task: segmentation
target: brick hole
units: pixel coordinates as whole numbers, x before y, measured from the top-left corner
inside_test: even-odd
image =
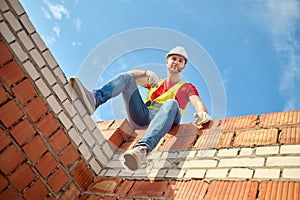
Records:
[[[280,144],[282,143],[279,141],[281,141],[282,133],[282,128],[278,128],[277,142],[275,143]]]
[[[201,136],[201,134],[197,134],[197,135],[193,143],[192,144],[190,149],[196,149],[195,145],[196,145],[198,140]]]
[[[231,148],[234,144],[235,139],[237,136],[237,134],[235,130],[232,138],[230,144]]]

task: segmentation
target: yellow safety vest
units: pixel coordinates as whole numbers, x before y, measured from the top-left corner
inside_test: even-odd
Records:
[[[146,96],[145,102],[149,109],[158,110],[159,110],[161,105],[166,101],[170,99],[175,99],[177,93],[180,87],[186,83],[187,82],[181,81],[180,81],[170,88],[169,90],[162,94],[152,101],[151,98],[152,94],[161,86],[166,79],[161,79],[158,84],[158,87],[150,88]],[[184,110],[180,108],[180,114],[182,115],[184,111]]]

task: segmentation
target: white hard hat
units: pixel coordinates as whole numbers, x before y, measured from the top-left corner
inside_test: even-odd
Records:
[[[188,61],[188,57],[187,53],[184,48],[180,46],[176,46],[176,47],[170,50],[166,55],[166,57],[169,57],[171,55],[179,55],[185,58],[186,64]]]

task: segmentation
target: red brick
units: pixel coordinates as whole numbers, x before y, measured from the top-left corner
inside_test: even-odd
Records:
[[[1,83],[0,88],[0,104],[4,103],[10,96],[10,95],[5,89]]]
[[[19,165],[24,161],[24,157],[23,156],[18,150],[15,146],[11,145],[13,146],[11,146],[3,151],[0,156],[0,167],[1,171],[5,173],[7,175],[11,172]]]
[[[12,100],[4,104],[0,109],[0,119],[7,128],[11,126],[13,124],[19,119],[22,117],[24,113],[22,112],[14,100]]]
[[[13,60],[13,56],[10,51],[7,47],[3,41],[0,41],[0,65],[2,65],[7,62],[11,60],[12,58]]]
[[[179,137],[173,136],[169,137],[164,141],[163,145],[159,147],[159,150],[167,151],[171,150],[188,149],[192,148],[192,147],[195,142],[197,135],[189,135],[185,136],[181,136]]]
[[[258,197],[258,200],[268,200],[277,199],[288,200],[286,199],[293,200],[299,200],[300,198],[300,182],[284,181],[262,181],[261,186],[260,184],[260,189]]]
[[[64,172],[62,168],[60,168],[49,178],[48,183],[48,184],[52,189],[55,193],[58,193],[64,186],[68,181],[68,177],[65,172]]]
[[[26,154],[32,162],[35,162],[45,151],[46,153],[47,148],[46,144],[43,141],[39,135],[37,136],[36,136],[27,144],[23,147],[23,149]]]
[[[234,130],[250,128],[254,128],[256,125],[258,121],[258,115],[250,115],[248,116],[242,116],[230,118],[226,118],[222,121],[222,125],[221,126],[223,131],[228,130]]]
[[[10,86],[15,83],[21,80],[25,75],[19,66],[15,61],[12,61],[5,65],[4,67],[0,68],[0,76],[5,82],[8,86]]]
[[[59,127],[59,125],[56,118],[51,114],[51,113],[47,115],[42,119],[38,122],[37,121],[37,126],[45,137],[47,138],[55,132]]]
[[[110,128],[115,121],[116,120],[108,120],[106,121],[101,121],[96,123],[98,129],[102,131],[102,130],[106,130],[110,129]]]
[[[70,168],[79,158],[80,157],[76,149],[71,145],[69,145],[65,150],[61,156],[60,155],[60,160],[62,163],[66,168]]]
[[[1,137],[0,142],[0,151],[2,151],[5,147],[9,145],[11,141],[9,137],[7,136],[3,130],[3,129],[0,128],[0,139]]]
[[[102,130],[101,132],[105,139],[106,138],[109,142],[110,140],[110,143],[114,145],[114,147],[118,147],[122,144],[123,140],[122,136],[120,135],[120,131],[117,129],[113,129],[115,130]]]
[[[18,193],[11,188],[10,187],[8,188],[4,191],[1,193],[0,194],[0,199],[3,200],[19,200],[23,199],[18,195]]]
[[[234,141],[233,146],[244,146],[263,145],[276,144],[277,142],[278,134],[278,130],[276,129],[261,129],[257,130],[254,130],[237,132]]]
[[[281,134],[280,143],[283,144],[291,144],[298,143],[296,144],[300,143],[300,128],[299,126],[297,127],[291,127],[283,128]]]
[[[8,184],[9,183],[7,179],[1,174],[0,175],[0,191],[2,191]]]
[[[57,131],[49,140],[49,142],[52,147],[57,154],[66,147],[67,147],[70,142],[69,138],[67,137],[65,132],[61,129]]]
[[[148,181],[140,180],[135,183],[131,189],[128,194],[128,196],[138,196],[157,197],[161,197],[166,188],[167,184],[168,186],[168,182],[167,180],[161,181]]]
[[[72,171],[72,175],[79,186],[80,186],[82,190],[86,190],[88,186],[92,183],[94,177],[92,173],[83,162],[84,161],[80,161],[76,166],[74,170]]]
[[[186,180],[181,181],[177,180],[173,180],[168,187],[168,188],[164,196],[165,198],[178,199],[186,199],[193,200],[204,199],[204,195],[205,195],[208,188],[208,183],[202,180],[194,180],[184,181]]]
[[[135,131],[137,135],[133,138],[131,138],[131,140],[135,140],[143,137],[144,136],[147,129],[137,129],[139,130],[135,130]]]
[[[191,135],[199,135],[201,132],[202,131],[198,129],[195,125],[191,124],[177,124],[179,125],[174,125],[168,133],[169,134],[174,136]]]
[[[36,167],[43,177],[44,178],[46,178],[56,167],[58,163],[50,152],[47,152],[38,162],[36,165]]]
[[[71,183],[69,189],[68,188],[62,196],[61,195],[61,200],[64,200],[77,199],[77,198],[80,194],[80,191],[74,183]]]
[[[121,183],[122,179],[114,178],[100,178],[96,180],[95,181],[91,186],[90,186],[88,191],[94,192],[102,194],[113,194],[115,190],[119,185]]]
[[[284,112],[270,113],[261,115],[260,120],[259,126],[262,127],[270,127],[275,126],[275,127],[288,125],[299,124],[300,124],[300,110],[296,110],[294,111]]]
[[[121,185],[118,190],[116,194],[121,197],[126,197],[127,195],[127,194],[132,187],[133,185],[136,181],[130,180],[125,180]]]
[[[12,128],[10,132],[11,134],[21,147],[21,145],[22,145],[30,138],[36,133],[36,131],[31,123],[26,119],[17,124],[17,125]]]
[[[234,132],[229,132],[223,133],[223,132],[219,130],[215,130],[213,131],[209,131],[202,134],[198,139],[194,146],[196,148],[212,148],[223,147],[227,147],[231,146],[232,140],[233,142]]]
[[[49,191],[42,181],[41,180],[37,180],[37,182],[32,185],[29,189],[25,191],[24,196],[25,199],[43,199],[48,195]]]
[[[258,188],[258,182],[254,181],[212,181],[210,185],[207,193],[205,199],[208,200],[222,199],[223,200],[241,200],[239,199],[248,200],[255,200]]]
[[[115,120],[115,121],[110,128],[111,129],[116,129],[120,130],[119,134],[120,134],[123,139],[123,140],[128,141],[128,140],[131,136],[135,135],[135,131],[134,130],[131,126],[126,118],[125,119],[121,119]]]
[[[35,175],[31,168],[30,167],[27,163],[24,163],[21,167],[16,170],[9,178],[9,180],[15,187],[19,192],[23,192],[21,191],[27,186],[35,179]]]
[[[81,194],[79,200],[87,200],[90,195],[86,194]]]
[[[121,153],[133,148],[137,141],[131,141],[127,142],[123,142],[119,147],[117,150],[117,153]]]
[[[31,119],[35,122],[44,114],[49,110],[41,98],[37,97],[27,104],[24,108],[27,113]]]
[[[210,131],[221,130],[222,124],[222,120],[210,120],[209,122],[204,124],[200,129],[202,131],[207,132],[205,131]]]
[[[18,100],[23,104],[25,103],[32,98],[37,94],[34,87],[33,86],[29,79],[26,79],[24,80],[13,88],[12,89],[13,92]]]

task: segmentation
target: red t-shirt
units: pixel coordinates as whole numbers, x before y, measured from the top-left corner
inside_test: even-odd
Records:
[[[184,110],[189,102],[189,97],[193,95],[195,95],[199,96],[199,94],[196,88],[193,84],[189,83],[184,83],[179,89],[175,97],[175,101],[176,99],[178,103],[180,108]],[[152,101],[154,100],[165,92],[169,90],[170,88],[176,84],[176,82],[168,82],[168,85],[166,79],[155,92],[151,95],[151,99]],[[150,89],[150,85],[146,88]]]

